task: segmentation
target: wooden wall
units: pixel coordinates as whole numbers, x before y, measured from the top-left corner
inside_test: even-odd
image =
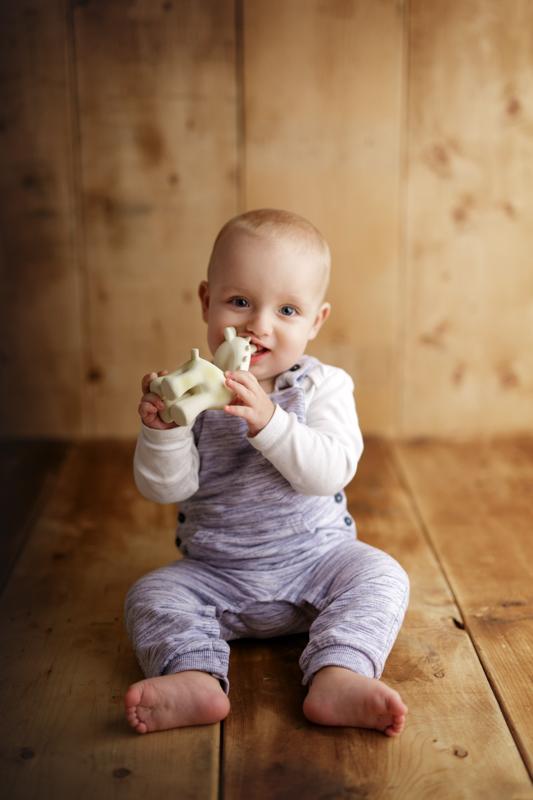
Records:
[[[330,239],[335,263],[330,295],[334,312],[311,351],[354,375],[363,431],[402,436],[430,434],[465,436],[533,430],[533,3],[526,0],[220,0],[2,0],[0,7],[0,193],[1,249],[0,416],[4,436],[130,436],[136,432],[139,378],[149,369],[178,366],[191,345],[206,346],[196,295],[214,235],[227,218],[241,210],[267,205],[290,208],[310,217]]]

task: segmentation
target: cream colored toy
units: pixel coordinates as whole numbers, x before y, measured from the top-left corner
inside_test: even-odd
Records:
[[[164,422],[174,422],[179,426],[192,424],[199,413],[208,409],[221,409],[231,401],[233,394],[226,388],[224,371],[249,370],[251,354],[257,349],[250,342],[250,338],[237,336],[235,328],[227,326],[224,330],[225,340],[215,352],[213,363],[201,358],[198,349],[191,349],[191,359],[175,371],[167,375],[153,379],[150,384],[150,390],[160,396],[165,404],[165,409],[159,413]]]

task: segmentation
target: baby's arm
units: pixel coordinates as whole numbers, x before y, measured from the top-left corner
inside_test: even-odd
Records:
[[[342,490],[353,477],[363,450],[363,443],[353,396],[353,381],[343,370],[321,366],[311,375],[315,388],[307,409],[306,424],[299,422],[295,414],[284,411],[280,406],[276,406],[272,419],[258,434],[249,440],[278,470],[297,492],[310,495],[330,495]]]
[[[143,394],[139,406],[139,414],[143,423],[138,438],[134,458],[134,478],[138,489],[146,498],[159,503],[175,503],[186,499],[195,493],[198,487],[199,456],[195,444],[191,426],[178,427],[173,423],[165,423],[158,417],[158,412],[164,405],[162,399],[149,391],[149,384],[155,373],[143,376],[142,383]]]

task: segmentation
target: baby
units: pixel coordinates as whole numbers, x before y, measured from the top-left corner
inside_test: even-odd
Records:
[[[206,278],[198,288],[211,353],[224,341],[224,329],[230,325],[256,345],[249,371],[226,372],[226,384],[234,398],[224,409],[202,412],[192,425],[179,427],[161,420],[162,400],[148,389],[155,372],[144,376],[139,411],[142,422],[133,464],[138,490],[155,502],[180,504],[177,542],[182,558],[141,578],[128,592],[125,611],[127,629],[146,678],[130,686],[125,697],[126,717],[138,733],[221,721],[230,711],[228,679],[229,641],[243,637],[269,637],[307,631],[310,637],[299,662],[308,691],[302,709],[308,719],[321,725],[375,728],[392,737],[402,733],[407,710],[398,693],[379,680],[406,611],[409,589],[406,572],[390,556],[358,540],[343,489],[354,476],[363,447],[353,396],[353,382],[345,372],[304,354],[308,342],[315,338],[331,311],[324,299],[329,277],[330,257],[328,245],[312,223],[291,212],[264,209],[237,216],[223,227],[214,244]]]

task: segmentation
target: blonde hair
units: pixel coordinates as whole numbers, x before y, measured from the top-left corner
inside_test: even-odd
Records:
[[[236,230],[242,230],[254,235],[262,235],[274,238],[285,238],[308,247],[316,254],[318,262],[324,271],[323,292],[328,286],[331,261],[330,249],[326,240],[317,228],[309,221],[296,213],[278,209],[264,208],[249,211],[234,217],[227,222],[219,232],[215,240],[209,261],[208,270],[208,277],[211,270],[218,244],[230,232]]]

